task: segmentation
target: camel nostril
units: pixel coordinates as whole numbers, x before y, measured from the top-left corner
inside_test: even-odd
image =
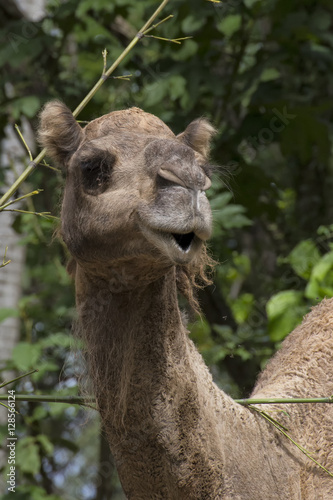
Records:
[[[177,185],[179,185],[186,188],[186,184],[183,179],[180,178],[177,174],[177,173],[169,169],[165,168],[160,168],[158,172],[158,175],[162,178],[171,182]]]
[[[194,232],[191,232],[186,234],[182,234],[172,233],[173,238],[175,239],[177,244],[183,251],[187,251],[190,247],[193,240],[195,236]]]

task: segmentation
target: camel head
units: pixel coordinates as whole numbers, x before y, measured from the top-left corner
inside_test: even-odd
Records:
[[[215,129],[204,119],[195,120],[178,137],[158,118],[137,108],[112,112],[91,122],[84,128],[80,127],[67,107],[58,100],[47,104],[41,114],[40,141],[47,149],[48,155],[59,163],[67,175],[61,215],[61,234],[72,256],[83,266],[92,266],[104,270],[118,262],[142,260],[150,266],[169,267],[173,265],[186,265],[198,258],[204,243],[211,234],[211,211],[205,192],[211,186],[208,156],[210,141]]]

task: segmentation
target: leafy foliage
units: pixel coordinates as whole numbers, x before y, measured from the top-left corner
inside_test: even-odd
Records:
[[[210,196],[215,220],[211,251],[218,262],[214,287],[202,292],[200,298],[206,319],[192,324],[192,335],[219,383],[234,396],[248,394],[258,372],[290,330],[296,326],[311,306],[323,298],[333,296],[332,197],[332,67],[333,63],[332,6],[330,0],[309,0],[305,1],[263,0],[226,1],[218,4],[202,0],[172,0],[163,12],[163,17],[173,13],[174,18],[150,33],[164,38],[193,37],[180,45],[146,37],[120,66],[114,76],[131,75],[130,80],[111,80],[104,85],[80,115],[80,120],[90,120],[112,110],[135,105],[159,116],[176,132],[181,132],[191,120],[201,115],[208,117],[219,130],[212,157],[229,171],[229,178],[222,169],[215,177]],[[47,99],[62,98],[73,110],[102,73],[103,63],[101,53],[106,46],[109,62],[114,61],[156,7],[156,0],[81,0],[47,0],[47,17],[36,24],[14,16],[1,5],[0,63],[4,70],[0,76],[1,134],[7,122],[12,123],[24,115],[36,126],[36,113]],[[25,294],[16,311],[0,310],[0,320],[11,314],[19,314],[22,320],[22,338],[7,366],[19,371],[37,367],[40,371],[17,387],[21,391],[71,394],[77,390],[74,380],[77,365],[69,350],[70,328],[74,315],[73,290],[64,268],[67,254],[59,242],[50,243],[55,226],[53,221],[23,215],[14,223],[28,252],[24,284]],[[83,432],[77,423],[85,418],[82,411],[60,405],[31,404],[21,405],[20,456],[26,458],[18,466],[22,478],[18,499],[96,498],[96,449],[90,444],[97,437],[96,425]],[[44,192],[35,197],[35,209],[57,214],[62,182],[61,177],[43,166],[28,181],[31,188],[43,187]],[[108,498],[123,498],[114,478]],[[86,486],[75,480],[85,470]],[[86,438],[85,449],[77,453]]]

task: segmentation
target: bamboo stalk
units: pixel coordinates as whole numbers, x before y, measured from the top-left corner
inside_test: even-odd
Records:
[[[138,42],[138,41],[142,39],[145,33],[150,26],[169,1],[170,0],[164,0],[144,25],[121,54],[105,73],[104,70],[101,77],[87,95],[73,112],[73,116],[76,117],[93,97],[102,85],[118,66]],[[19,187],[33,171],[46,155],[46,148],[44,148],[35,159],[31,161],[26,169],[18,178],[3,196],[0,200],[0,212],[3,208],[3,205],[11,198]]]
[[[252,398],[254,399],[237,399],[234,401],[242,405],[265,404],[277,404],[312,403],[333,403],[333,396],[329,397],[323,398],[276,398],[258,399]]]
[[[333,404],[333,395],[332,397],[322,398],[279,398],[257,399],[236,399],[235,402],[246,406],[256,404],[275,404],[320,403]],[[21,401],[48,402],[53,402],[73,404],[83,404],[86,402],[92,402],[93,398],[88,398],[77,396],[74,397],[70,396],[59,396],[37,395],[28,394],[28,395],[21,394],[16,396],[16,400]],[[0,400],[6,400],[8,396],[5,394],[0,394]],[[13,380],[18,380],[29,373]],[[11,381],[7,383],[13,382]]]
[[[287,431],[289,431],[282,424],[274,419],[269,415],[263,411],[259,409],[254,406],[251,406],[251,409],[257,412],[264,418],[269,422],[289,440],[304,454],[319,467],[329,475],[333,478],[333,473],[327,469],[314,458],[311,453],[293,439]],[[333,398],[328,398],[331,399]]]
[[[2,388],[25,377],[33,374],[34,373],[38,372],[38,370],[36,369],[34,369],[29,372],[22,375],[20,375],[17,377],[8,381],[4,381],[4,382],[0,384],[0,388]],[[5,399],[9,396],[5,396],[1,399]]]
[[[64,403],[76,405],[83,405],[87,403],[92,403],[96,400],[90,397],[86,398],[78,396],[54,396],[44,395],[22,394],[15,394],[15,401],[33,402],[40,403],[46,402],[57,403]],[[0,394],[0,402],[8,399],[8,394]]]

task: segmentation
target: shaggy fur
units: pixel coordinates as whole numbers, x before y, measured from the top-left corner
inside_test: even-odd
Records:
[[[201,154],[206,157],[209,153],[210,143],[212,136],[217,132],[213,127],[206,119],[203,118],[195,120],[190,124],[189,124],[185,131],[178,135],[177,137],[190,147]]]
[[[38,132],[38,138],[39,142],[47,147],[48,155],[56,161],[61,166],[66,164],[69,158],[78,148],[83,135],[80,127],[77,123],[70,110],[59,101],[53,101],[51,109],[48,105],[45,107],[40,116],[40,121],[41,125]],[[54,131],[58,131],[55,135]]]
[[[52,156],[63,163],[67,174],[63,205],[61,234],[74,258],[69,270],[75,278],[78,315],[76,333],[86,346],[86,361],[109,442],[127,498],[137,500],[161,499],[166,500],[232,499],[237,500],[327,500],[333,497],[333,480],[300,452],[297,448],[257,413],[237,404],[217,387],[202,359],[189,338],[178,308],[177,287],[192,300],[193,281],[198,274],[203,276],[206,257],[204,244],[211,232],[211,213],[204,191],[209,185],[206,157],[213,128],[205,121],[195,121],[178,138],[157,118],[135,108],[110,114],[93,121],[80,133],[64,104],[49,103],[43,111],[40,137]],[[327,396],[333,394],[333,300],[325,301],[308,315],[302,325],[291,334],[261,376],[253,393],[256,397]],[[333,411],[331,405],[283,405],[289,416],[275,411],[281,407],[264,408],[288,427],[291,435],[328,469],[333,469]]]

